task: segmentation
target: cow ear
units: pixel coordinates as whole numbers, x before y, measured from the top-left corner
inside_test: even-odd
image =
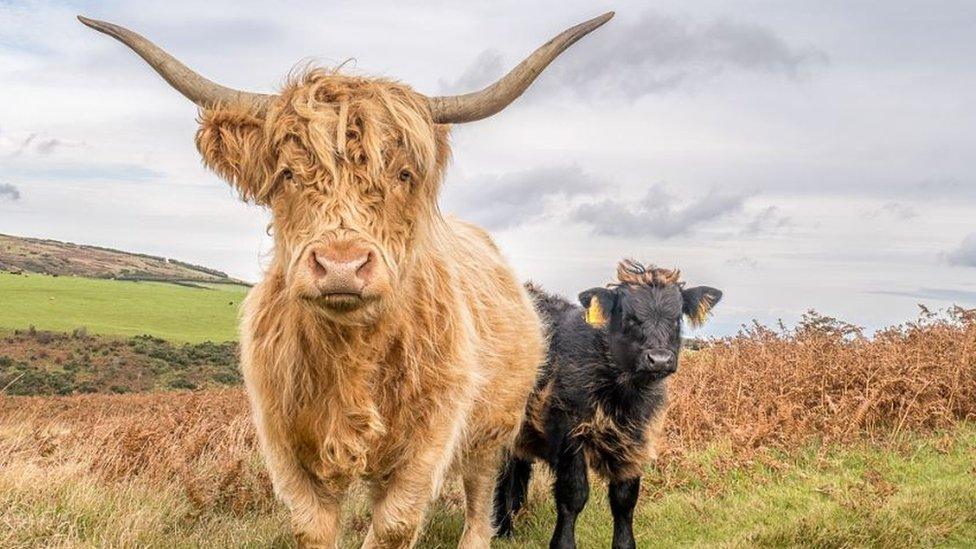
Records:
[[[691,324],[696,327],[701,326],[706,320],[712,309],[721,299],[723,295],[721,291],[714,288],[703,286],[682,290],[683,304],[683,311]]]
[[[196,138],[196,144],[206,166],[236,188],[243,200],[266,204],[273,181],[263,129],[263,120],[247,111],[236,111],[230,107],[204,110],[201,114],[200,126]]]
[[[616,294],[613,290],[605,288],[594,288],[581,292],[578,297],[581,304],[585,310],[585,319],[588,324],[595,327],[602,327],[608,322],[616,301]]]

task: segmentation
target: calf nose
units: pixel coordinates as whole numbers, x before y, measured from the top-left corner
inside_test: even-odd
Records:
[[[645,352],[645,359],[649,369],[656,371],[662,370],[669,366],[673,362],[674,354],[672,351],[665,349],[653,349]]]
[[[354,247],[345,249],[327,248],[314,248],[310,254],[310,265],[316,285],[323,295],[336,294],[346,294],[359,295],[369,282],[375,261],[373,251],[363,248]]]

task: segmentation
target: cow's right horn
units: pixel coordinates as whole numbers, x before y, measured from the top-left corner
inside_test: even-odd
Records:
[[[249,103],[259,110],[264,110],[274,96],[236,90],[213,82],[190,69],[178,60],[142,36],[123,27],[109,23],[78,16],[79,21],[88,26],[120,41],[140,56],[175,89],[200,107],[209,108],[221,103]]]

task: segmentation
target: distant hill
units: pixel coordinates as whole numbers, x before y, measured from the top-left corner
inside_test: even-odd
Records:
[[[37,273],[58,276],[75,276],[105,279],[156,281],[180,283],[220,283],[248,285],[244,282],[233,278],[220,271],[168,258],[122,251],[108,248],[43,239],[20,237],[0,234],[0,271]]]

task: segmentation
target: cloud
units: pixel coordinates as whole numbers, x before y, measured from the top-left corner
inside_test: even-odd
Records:
[[[913,206],[897,202],[887,202],[878,209],[867,212],[866,216],[873,219],[883,215],[890,217],[896,220],[905,221],[919,216],[916,210]]]
[[[16,148],[6,155],[10,158],[17,158],[22,156],[26,153],[33,152],[43,156],[47,156],[53,153],[59,147],[67,146],[68,144],[62,140],[55,138],[39,138],[38,133],[32,133],[15,144]]]
[[[594,192],[606,187],[605,182],[582,171],[578,165],[542,167],[502,174],[492,174],[480,176],[467,181],[450,183],[446,186],[442,202],[444,209],[493,230],[506,229],[544,217],[548,205],[554,200]]]
[[[776,230],[790,227],[793,223],[791,218],[782,214],[777,206],[769,206],[758,213],[748,222],[743,230],[743,234],[748,235],[755,235],[767,232],[775,232]]]
[[[610,199],[580,206],[570,215],[574,221],[591,225],[594,233],[606,236],[627,237],[645,237],[650,236],[668,238],[689,233],[700,225],[741,211],[747,195],[712,191],[700,198],[682,203],[674,196],[668,193],[660,186],[655,185],[649,188],[644,197],[637,201]]]
[[[827,55],[811,47],[799,48],[789,45],[773,31],[760,25],[723,19],[703,24],[685,21],[649,10],[633,23],[595,36],[592,44],[578,50],[569,61],[554,67],[560,83],[583,94],[597,97],[618,93],[631,100],[645,95],[671,90],[690,82],[706,80],[727,71],[755,72],[795,78],[807,68],[827,62]]]
[[[950,265],[957,266],[976,267],[976,233],[972,233],[965,237],[961,244],[956,248],[948,253],[947,258]]]
[[[42,155],[48,155],[55,151],[56,148],[64,145],[64,142],[55,138],[47,139],[40,142],[35,146],[35,150]]]
[[[478,90],[494,81],[505,72],[504,61],[501,53],[493,49],[489,49],[481,52],[467,69],[453,82],[440,81],[441,94],[462,94]]]
[[[724,19],[703,23],[694,22],[647,10],[634,22],[616,21],[612,31],[602,30],[587,38],[585,46],[572,49],[565,57],[550,67],[537,85],[530,89],[529,95],[544,96],[554,87],[589,97],[621,96],[632,101],[645,95],[669,91],[687,84],[704,81],[726,72],[734,71],[762,73],[796,79],[812,67],[828,64],[829,60],[825,52],[810,46],[797,47],[788,43],[772,30],[761,25]],[[502,75],[508,67],[496,50],[484,50],[457,81],[450,85],[441,84],[446,92],[472,91],[490,83]]]
[[[756,269],[758,266],[758,262],[755,258],[748,256],[741,256],[730,258],[724,261],[724,264],[731,267],[739,267],[751,269]]]
[[[13,185],[8,183],[0,184],[0,198],[7,198],[11,200],[19,200],[21,196],[19,189]]]

